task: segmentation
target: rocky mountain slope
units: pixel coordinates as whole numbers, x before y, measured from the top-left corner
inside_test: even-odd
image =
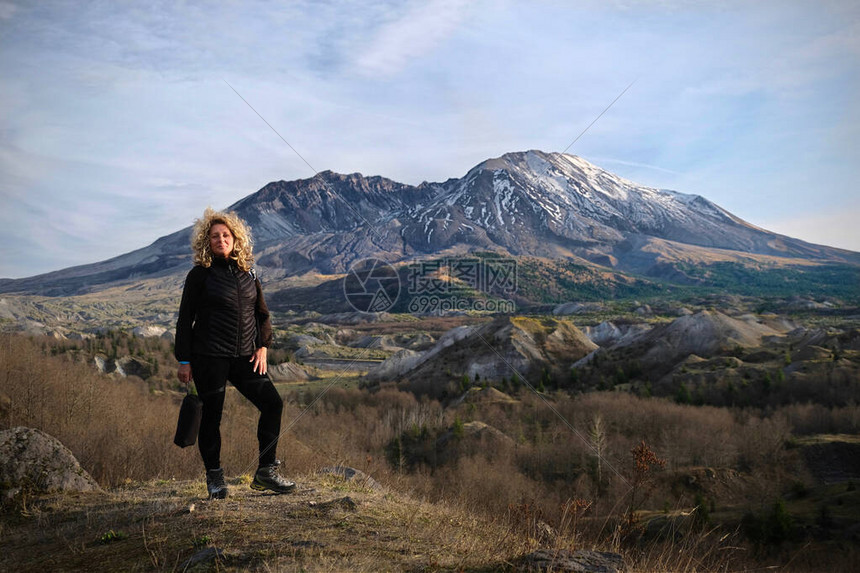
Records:
[[[541,320],[531,318],[503,316],[489,322],[473,325],[465,325],[451,330],[439,339],[433,347],[422,353],[403,351],[396,353],[368,374],[368,381],[397,381],[401,387],[417,394],[425,394],[442,399],[452,397],[461,391],[463,376],[467,377],[466,385],[483,380],[499,384],[502,379],[525,379],[536,385],[542,376],[551,377],[566,376],[572,364],[598,348],[581,331],[568,321],[548,318]]]
[[[717,311],[704,311],[695,314],[681,317],[667,324],[659,326],[634,338],[622,343],[622,345],[639,349],[646,349],[638,358],[644,366],[654,367],[675,364],[693,354],[704,357],[709,357],[739,348],[754,348],[762,345],[763,337],[781,337],[794,328],[789,323],[775,319],[770,321],[753,315],[738,318],[729,316]]]
[[[684,273],[671,265],[676,262],[719,261],[824,262],[860,265],[860,254],[811,244],[765,231],[742,220],[702,197],[637,185],[571,155],[532,151],[511,153],[480,163],[461,178],[412,186],[377,177],[321,172],[311,179],[274,182],[230,206],[252,225],[257,245],[258,264],[271,278],[309,273],[335,274],[345,272],[354,261],[371,256],[402,263],[418,258],[481,251],[595,263],[621,270],[672,278],[684,278]],[[0,280],[0,292],[51,295],[79,294],[153,277],[176,281],[190,265],[187,228],[159,239],[149,246],[109,260],[18,280]]]
[[[718,405],[770,405],[811,402],[840,407],[860,399],[860,387],[857,383],[860,366],[860,334],[854,317],[839,326],[816,327],[804,326],[787,317],[770,314],[737,314],[732,316],[717,310],[702,310],[667,322],[616,325],[609,321],[586,329],[591,338],[600,343],[601,348],[574,364],[575,374],[569,383],[576,390],[616,388],[641,394],[673,397],[679,402]]]

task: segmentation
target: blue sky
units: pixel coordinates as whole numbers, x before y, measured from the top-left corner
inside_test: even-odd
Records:
[[[433,0],[414,2],[0,2],[0,240],[4,246],[0,277],[20,277],[101,260],[141,247],[192,222],[206,206],[225,207],[274,180],[308,178],[315,173],[240,100],[226,82],[244,96],[315,169],[365,173],[414,184],[460,176],[484,159],[526,149],[562,151],[631,81],[636,83],[569,151],[638,183],[702,195],[756,225],[806,240],[860,251],[860,44],[860,3],[849,1],[708,2],[682,1],[529,2]]]

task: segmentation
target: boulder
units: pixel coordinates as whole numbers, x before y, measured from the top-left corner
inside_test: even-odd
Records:
[[[7,489],[21,488],[30,491],[41,493],[55,491],[100,491],[98,484],[81,466],[72,453],[57,439],[40,430],[21,426],[0,432],[0,487]]]
[[[616,573],[624,571],[625,566],[622,556],[616,553],[587,550],[579,550],[575,551],[542,549],[522,557],[519,561],[521,571],[542,571],[588,573]]]

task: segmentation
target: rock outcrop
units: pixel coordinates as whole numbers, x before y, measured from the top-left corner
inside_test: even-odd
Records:
[[[294,362],[287,362],[270,366],[267,373],[274,382],[291,382],[306,381],[312,378],[303,367]]]
[[[55,491],[100,491],[98,484],[81,466],[72,453],[57,439],[38,429],[22,427],[17,427],[0,432],[0,486],[6,490],[22,489],[40,493]]]
[[[144,325],[136,327],[132,330],[132,335],[139,337],[160,337],[167,332],[166,328],[162,326],[152,325]]]
[[[382,363],[391,380],[400,380],[402,388],[421,394],[444,398],[452,393],[451,382],[459,382],[460,377],[467,376],[472,381],[500,382],[504,379],[524,378],[536,384],[540,377],[547,374],[558,379],[565,379],[571,364],[599,348],[569,321],[553,318],[538,320],[532,318],[503,316],[483,324],[457,327],[444,334],[431,349],[416,357],[397,354],[398,365]]]
[[[407,349],[402,349],[391,356],[374,368],[369,371],[366,376],[368,380],[374,381],[396,379],[404,373],[408,371],[421,361],[422,357],[422,353]]]
[[[760,346],[767,339],[780,339],[786,336],[789,326],[770,319],[748,315],[732,317],[717,311],[701,311],[695,314],[683,316],[669,323],[646,330],[632,336],[623,336],[608,348],[622,353],[625,360],[638,360],[643,367],[652,369],[663,374],[692,355],[707,359],[736,348],[748,349]],[[600,325],[593,330],[592,335],[599,329],[611,339],[612,333],[608,326]],[[593,357],[589,356],[574,366],[579,367],[589,363]]]
[[[620,554],[587,550],[570,551],[566,550],[553,550],[541,549],[523,557],[520,561],[520,570],[527,571],[542,571],[588,573],[618,573],[625,570],[624,560]]]
[[[153,367],[147,362],[135,357],[129,356],[125,356],[115,359],[106,358],[102,356],[96,355],[93,359],[93,363],[100,372],[109,374],[114,373],[122,377],[137,376],[145,380],[153,375]]]
[[[115,360],[115,369],[118,374],[124,377],[131,376],[137,376],[143,379],[147,379],[153,375],[153,370],[150,364],[138,358],[130,356],[125,356]]]
[[[644,323],[634,324],[623,324],[617,325],[610,321],[605,321],[595,326],[586,326],[582,330],[591,341],[600,346],[605,347],[620,343],[622,344],[651,329],[650,325]]]

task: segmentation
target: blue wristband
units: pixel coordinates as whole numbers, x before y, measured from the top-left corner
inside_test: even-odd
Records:
[[[190,363],[187,361],[179,361],[179,364],[182,365],[187,365]]]

